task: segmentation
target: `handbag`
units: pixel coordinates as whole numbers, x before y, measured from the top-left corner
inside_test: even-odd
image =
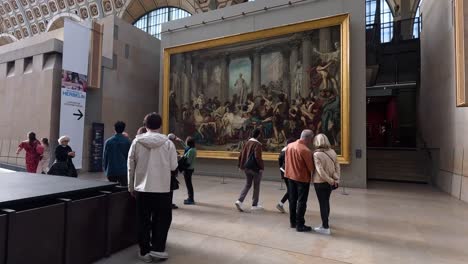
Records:
[[[66,176],[72,177],[76,177],[74,178],[78,177],[77,171],[71,159],[69,158],[67,162],[68,171],[68,175]]]
[[[249,155],[248,159],[247,160],[244,165],[244,168],[251,170],[255,172],[259,172],[260,170],[257,161],[255,157],[255,149],[253,149]]]
[[[176,168],[180,171],[178,172],[182,172],[186,170],[190,165],[188,162],[187,158],[184,156],[182,156],[178,161],[178,168]]]
[[[176,177],[177,177],[178,171],[176,170],[171,172],[171,178],[170,189],[171,191],[179,189],[179,182]]]

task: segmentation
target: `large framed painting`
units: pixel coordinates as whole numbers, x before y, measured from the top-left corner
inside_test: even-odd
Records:
[[[269,29],[168,48],[164,49],[164,66],[163,129],[165,133],[174,133],[181,138],[192,136],[197,144],[198,156],[204,158],[235,159],[253,130],[257,128],[261,130],[261,138],[264,148],[264,159],[275,160],[289,138],[298,138],[302,130],[307,129],[326,134],[337,153],[341,163],[350,163],[350,133],[349,118],[350,114],[349,45],[349,15],[345,14],[332,17],[292,24]]]

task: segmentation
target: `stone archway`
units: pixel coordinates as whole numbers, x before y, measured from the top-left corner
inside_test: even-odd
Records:
[[[12,43],[18,41],[18,39],[14,36],[10,34],[6,33],[1,33],[0,36],[0,46],[1,46]]]
[[[168,7],[174,7],[182,9],[186,11],[191,14],[195,14],[199,8],[199,0],[159,0],[153,1],[143,2],[139,0],[128,0],[118,15],[121,18],[131,24],[132,24],[145,14],[159,8]]]
[[[46,31],[47,32],[61,28],[65,27],[64,26],[64,19],[67,18],[77,22],[81,22],[82,20],[78,15],[71,13],[61,13],[56,15],[49,21]]]

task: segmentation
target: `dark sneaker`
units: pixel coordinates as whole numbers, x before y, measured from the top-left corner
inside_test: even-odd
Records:
[[[286,212],[283,205],[279,204],[277,204],[276,207],[276,209],[282,213],[286,213]]]
[[[297,232],[311,232],[312,230],[313,229],[309,226],[304,225],[302,226],[297,226],[296,229]]]
[[[295,223],[292,223],[291,222],[290,227],[295,229],[296,228],[296,224]]]
[[[186,199],[185,201],[184,199],[184,204],[187,205],[194,205],[195,204],[194,200],[190,199]]]

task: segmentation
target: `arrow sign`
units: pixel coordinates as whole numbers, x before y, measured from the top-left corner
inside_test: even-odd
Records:
[[[80,113],[73,113],[73,116],[78,116],[78,119],[76,120],[80,120],[83,116],[83,114],[78,108],[78,112]]]

